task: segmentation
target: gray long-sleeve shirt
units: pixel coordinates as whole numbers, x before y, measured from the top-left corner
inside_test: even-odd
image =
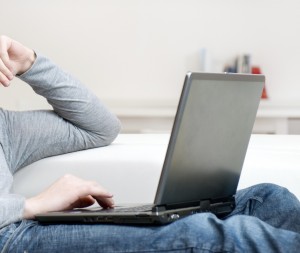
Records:
[[[0,224],[0,228],[22,219],[25,200],[23,196],[10,193],[13,180],[13,174],[23,167],[45,157],[91,148],[103,146],[110,144],[116,137],[120,130],[120,122],[99,100],[99,99],[76,79],[63,71],[57,66],[45,57],[38,55],[34,64],[27,72],[20,76],[21,79],[30,85],[37,94],[44,96],[53,107],[53,111],[49,110],[29,111],[9,111],[0,109]]]

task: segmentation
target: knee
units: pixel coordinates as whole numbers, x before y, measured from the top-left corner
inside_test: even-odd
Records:
[[[259,194],[259,192],[262,193],[267,196],[273,196],[273,197],[277,196],[281,198],[281,197],[286,196],[291,194],[291,193],[287,188],[271,183],[262,183],[257,185],[256,190]]]
[[[275,184],[269,183],[261,183],[263,184],[258,184],[248,188],[242,190],[238,192],[236,196],[236,202],[238,207],[242,208],[251,200],[252,200],[259,204],[259,205],[263,203],[272,206],[278,206],[279,204],[292,206],[298,203],[297,198],[286,188]]]
[[[254,185],[254,190],[253,195],[256,196],[260,196],[262,199],[264,203],[268,203],[275,206],[278,206],[279,204],[287,206],[293,206],[294,204],[298,205],[298,200],[295,196],[295,195],[290,192],[287,188],[275,184],[269,183],[263,183],[255,186]]]

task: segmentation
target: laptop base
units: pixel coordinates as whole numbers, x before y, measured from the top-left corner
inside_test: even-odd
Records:
[[[217,217],[222,218],[231,213],[235,207],[235,200],[232,196],[229,200],[212,203],[209,200],[205,201],[201,201],[200,205],[187,207],[171,209],[169,207],[157,206],[153,207],[152,210],[138,212],[140,211],[124,211],[124,206],[111,209],[76,209],[72,211],[60,212],[51,212],[51,216],[44,214],[37,215],[36,218],[39,222],[46,224],[60,223],[82,223],[86,224],[97,223],[115,224],[134,225],[163,225],[168,224],[184,217],[199,213],[209,212],[214,213]]]

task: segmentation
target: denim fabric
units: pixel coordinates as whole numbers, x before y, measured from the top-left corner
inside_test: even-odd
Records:
[[[239,191],[236,196],[237,206],[233,213],[222,220],[210,213],[195,214],[165,226],[142,226],[92,225],[42,225],[35,221],[23,221],[17,224],[13,224],[1,230],[2,253],[7,252],[19,253],[89,252],[182,252],[283,252],[299,252],[300,246],[300,204],[297,198],[284,188],[269,184],[261,184]]]

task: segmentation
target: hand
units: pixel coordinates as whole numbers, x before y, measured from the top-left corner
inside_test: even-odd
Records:
[[[71,175],[65,175],[40,194],[34,197],[27,199],[25,203],[25,207],[23,217],[26,219],[33,219],[36,214],[41,213],[53,211],[59,211],[70,210],[74,208],[80,208],[89,206],[93,204],[97,201],[103,208],[112,208],[114,204],[111,194],[97,183],[92,181],[88,181]]]
[[[0,36],[0,84],[7,87],[13,79],[15,75],[19,75],[27,71],[31,67],[35,60],[36,56],[34,51],[24,46],[18,42],[6,36]]]

